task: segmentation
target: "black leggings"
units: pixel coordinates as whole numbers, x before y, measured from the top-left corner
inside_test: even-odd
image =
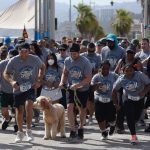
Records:
[[[127,120],[127,122],[131,135],[136,135],[135,125],[136,123],[139,119],[141,114],[144,107],[144,99],[140,99],[142,100],[136,101],[128,100],[124,102],[124,110]]]

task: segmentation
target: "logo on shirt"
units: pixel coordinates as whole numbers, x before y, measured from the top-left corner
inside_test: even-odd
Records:
[[[82,79],[82,73],[80,68],[75,66],[76,67],[73,67],[69,70],[70,74],[70,79],[71,77],[72,84],[77,83],[79,83]]]
[[[57,72],[52,70],[48,70],[50,71],[47,71],[45,77],[46,81],[53,82],[55,82],[57,79],[56,80],[57,76]]]
[[[110,82],[105,80],[101,83],[100,84],[98,88],[98,91],[99,89],[101,93],[105,93],[105,94],[110,91],[111,87]]]
[[[27,66],[23,68],[22,68],[20,72],[20,75],[21,79],[26,80],[32,79],[31,78],[33,75],[33,68],[28,66]]]
[[[130,81],[125,85],[125,89],[129,91],[133,91],[132,92],[136,91],[137,87],[138,87],[138,83],[135,81]]]

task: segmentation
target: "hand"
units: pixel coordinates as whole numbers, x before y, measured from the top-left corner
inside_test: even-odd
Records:
[[[35,89],[36,89],[40,87],[41,86],[41,82],[37,81],[31,86]]]
[[[138,94],[140,97],[144,97],[145,96],[145,92],[143,91],[139,92]]]
[[[16,81],[12,81],[14,82],[11,82],[11,84],[14,90],[16,91],[20,89],[20,88]]]
[[[59,84],[59,88],[62,89],[64,89],[64,83],[60,82]]]
[[[75,90],[81,87],[79,83],[75,84],[74,84],[70,86],[71,91],[72,90]]]

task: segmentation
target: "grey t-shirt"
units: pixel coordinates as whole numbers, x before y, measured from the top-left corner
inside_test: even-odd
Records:
[[[13,93],[13,89],[11,85],[10,86],[10,82],[9,84],[4,78],[3,75],[4,69],[5,71],[6,65],[7,65],[9,60],[7,59],[8,60],[4,60],[0,62],[0,76],[1,90],[2,92],[9,93],[9,94]]]
[[[85,52],[80,55],[83,56],[87,58],[90,62],[92,66],[92,70],[95,71],[95,70],[100,68],[101,64],[101,56],[100,55],[96,53],[90,54],[87,53],[89,52]]]
[[[111,97],[113,86],[114,82],[117,80],[118,76],[117,74],[113,72],[108,72],[110,73],[106,76],[101,75],[103,74],[98,73],[95,75],[93,77],[91,81],[91,85],[95,85],[96,83],[100,83],[99,87],[98,85],[98,90],[97,88],[95,92],[94,90],[94,97],[95,101],[99,101],[99,98],[101,98],[101,100],[107,100],[105,99],[109,98],[107,99],[111,101],[112,100]]]
[[[14,93],[21,93],[21,91],[23,91],[27,89],[31,89],[30,88],[36,80],[38,76],[39,70],[43,63],[38,56],[33,55],[29,54],[28,58],[26,60],[22,60],[20,56],[19,55],[12,58],[8,63],[6,67],[6,72],[11,73],[13,77],[14,80],[17,81],[17,82],[20,86],[20,91],[14,91]]]
[[[44,80],[47,81],[52,82],[50,83],[60,82],[60,75],[61,77],[60,73],[60,69],[58,67],[58,71],[57,68],[53,68],[50,66],[49,65],[45,73]],[[43,86],[44,89],[50,89],[46,86]]]
[[[130,79],[126,78],[126,76],[125,75],[121,75],[117,80],[115,83],[113,88],[117,90],[119,90],[122,86],[123,90],[123,96],[124,100],[130,99],[136,101],[137,101],[142,98],[144,97],[139,97],[138,93],[140,92],[144,89],[145,85],[150,84],[150,79],[143,73],[139,71],[135,71],[134,76]]]
[[[65,66],[69,73],[68,78],[68,82],[69,86],[74,85],[72,84],[80,83],[80,81],[82,81],[84,79],[85,75],[92,75],[92,67],[89,61],[89,60],[82,56],[80,56],[77,60],[73,60],[71,57],[67,57],[65,60]],[[86,85],[78,89],[80,91],[85,91],[89,89],[89,85],[90,84]]]
[[[118,61],[124,57],[125,57],[125,51],[122,47],[118,46],[118,47],[112,50],[110,50],[108,46],[106,46],[102,48],[101,53],[102,57],[102,61],[106,60],[110,60],[109,61],[111,65],[111,69],[110,67],[111,71],[115,71],[114,70],[116,66]]]

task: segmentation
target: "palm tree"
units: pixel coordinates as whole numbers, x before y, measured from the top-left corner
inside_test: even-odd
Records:
[[[95,15],[92,12],[92,10],[90,6],[82,4],[78,4],[78,6],[74,6],[77,10],[78,11],[78,15],[76,21],[76,26],[79,31],[80,32],[82,37],[84,38],[88,38],[89,39],[94,36],[95,36],[95,31],[96,33],[97,28],[99,28],[99,24],[97,20]],[[104,34],[102,27],[101,26],[102,31],[100,32]]]
[[[123,9],[120,9],[116,10],[116,18],[115,16],[114,20],[111,25],[112,25],[113,31],[119,36],[126,36],[126,34],[128,34],[130,32],[132,23],[133,23],[133,20],[131,16],[130,12],[127,11]]]

